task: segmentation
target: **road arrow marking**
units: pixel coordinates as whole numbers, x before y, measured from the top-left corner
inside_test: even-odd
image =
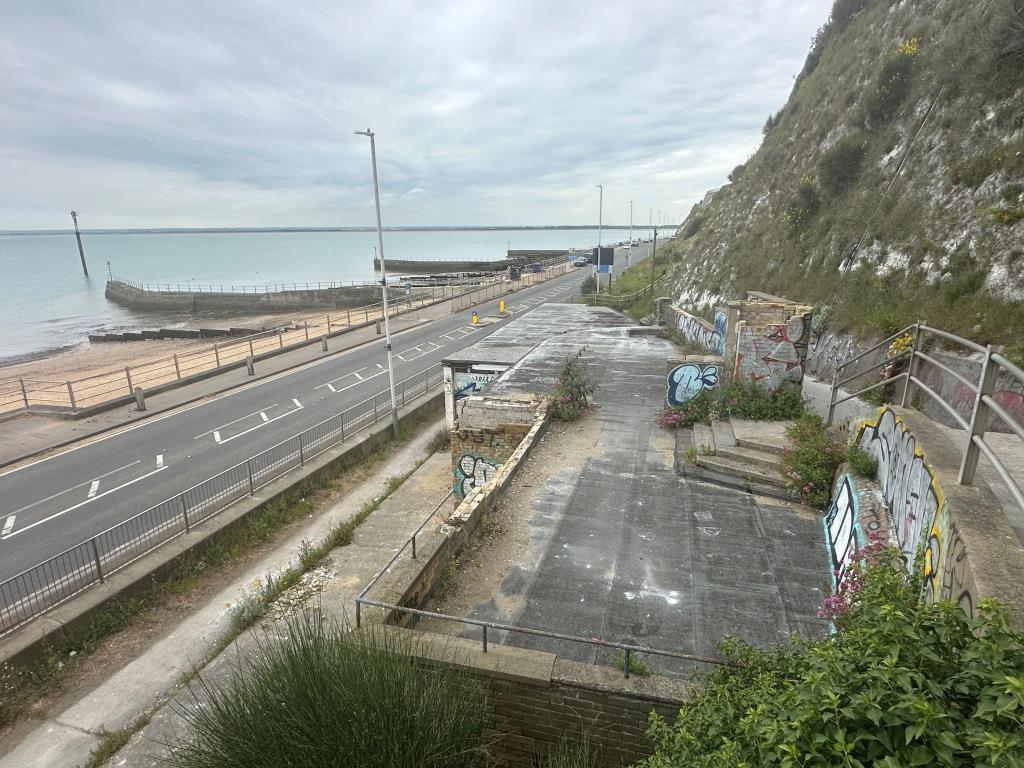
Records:
[[[16,517],[14,514],[8,516],[3,527],[1,535],[5,537],[9,535],[13,527]]]
[[[93,498],[96,494],[98,490],[100,484],[100,480],[94,480],[91,484],[90,488],[87,494],[88,498]]]
[[[156,460],[156,464],[158,468],[164,466],[164,461],[163,454],[158,454]]]

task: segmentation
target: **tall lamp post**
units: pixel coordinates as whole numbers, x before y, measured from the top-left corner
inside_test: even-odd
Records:
[[[601,252],[602,230],[603,206],[603,185],[599,184],[595,186],[599,189],[599,230],[597,252],[594,268],[595,280],[595,294],[599,293],[600,285],[600,274]]]
[[[391,418],[393,434],[396,440],[399,436],[399,430],[391,340],[388,309],[389,305],[382,226],[378,179],[375,149],[375,133],[368,129],[364,131],[356,131],[355,134],[370,137],[371,157],[377,225],[383,304],[383,319],[384,323],[391,406]]]
[[[631,267],[631,261],[633,242],[632,234],[633,222],[633,201],[629,200],[630,208],[629,240],[629,247],[627,257],[627,268]]]

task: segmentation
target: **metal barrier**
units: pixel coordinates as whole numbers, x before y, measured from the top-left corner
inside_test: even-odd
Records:
[[[637,291],[629,294],[590,294],[573,297],[573,303],[581,303],[593,306],[606,306],[620,309],[626,305],[632,304],[640,298],[651,293],[668,278],[671,273],[667,272],[652,283]]]
[[[961,485],[970,485],[974,479],[980,454],[985,456],[1018,505],[1024,510],[1024,493],[985,438],[991,416],[999,417],[1018,438],[1024,439],[1024,427],[993,398],[995,382],[1002,371],[1024,386],[1024,371],[1002,355],[1002,345],[983,345],[919,322],[908,327],[844,362],[837,364],[833,376],[827,424],[832,425],[836,406],[865,393],[896,382],[903,382],[899,398],[901,407],[908,407],[918,393],[926,396],[941,407],[967,433],[958,480]],[[974,394],[974,405],[968,421],[918,375],[921,363],[931,365],[955,379]],[[937,342],[956,345],[982,355],[977,384],[924,351]],[[889,375],[877,382],[840,398],[838,388],[874,371],[891,367],[895,370],[895,362],[908,360],[906,370]],[[843,378],[843,371],[868,356],[892,345],[898,339],[904,339],[906,348],[864,369]]]
[[[597,647],[614,649],[623,651],[623,671],[626,678],[630,677],[630,666],[633,654],[645,654],[716,665],[736,666],[724,660],[604,640],[594,637],[588,638],[547,631],[531,629],[493,622],[432,612],[369,599],[366,596],[384,574],[388,571],[407,549],[411,549],[411,558],[417,559],[416,540],[417,536],[454,493],[450,490],[392,557],[373,577],[355,599],[356,626],[361,626],[363,606],[379,608],[388,611],[397,611],[415,616],[454,622],[481,628],[482,652],[488,652],[488,630],[492,630],[543,637],[557,640],[581,643]]]
[[[0,583],[0,635],[12,630],[89,587],[102,582],[112,573],[248,496],[333,446],[342,443],[355,433],[389,416],[390,390],[385,390],[365,400],[153,506],[69,549]],[[426,395],[443,380],[442,367],[438,364],[396,384],[396,395],[400,405]]]

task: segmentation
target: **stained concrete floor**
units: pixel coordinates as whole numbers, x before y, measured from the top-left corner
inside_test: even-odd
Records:
[[[665,359],[673,353],[667,343],[653,338],[621,338],[613,331],[585,335],[587,369],[596,386],[593,411],[584,418],[598,421],[596,441],[581,440],[575,462],[549,455],[555,445],[541,445],[531,458],[531,467],[543,469],[525,505],[506,513],[527,516],[530,545],[520,558],[504,568],[495,592],[471,605],[463,614],[528,628],[629,643],[699,655],[716,655],[716,642],[731,634],[762,646],[789,640],[791,632],[821,637],[827,626],[815,616],[824,596],[828,567],[820,514],[815,510],[685,479],[674,471],[678,458],[673,434],[656,426],[655,417],[664,399]],[[551,652],[578,661],[610,663],[610,654],[594,646],[513,633],[496,641]],[[647,660],[658,670],[669,674],[692,670],[692,664],[652,657]],[[437,626],[430,629],[477,637],[479,629]],[[568,339],[560,341],[555,356],[563,358]]]

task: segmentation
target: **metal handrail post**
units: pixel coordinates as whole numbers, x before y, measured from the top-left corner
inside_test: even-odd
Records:
[[[838,388],[838,383],[839,365],[838,362],[834,368],[830,393],[830,400],[827,419],[826,426],[831,426],[833,422],[835,410],[837,404]]]
[[[913,397],[913,386],[912,379],[917,376],[919,364],[918,352],[920,352],[922,335],[921,327],[923,323],[919,321],[914,327],[914,336],[911,349],[911,353],[901,398],[901,407],[907,408]]]
[[[190,524],[189,519],[187,513],[187,509],[184,494],[180,494],[179,497],[181,503],[181,507],[185,528],[185,532],[188,533],[190,532]]]
[[[67,381],[67,389],[69,397],[69,403],[72,411],[78,410],[76,408],[76,402],[74,397],[73,388],[71,381]]]
[[[93,552],[95,565],[98,578],[101,583],[105,582],[105,578],[102,569],[100,556],[95,536],[90,541]]]
[[[967,438],[967,446],[964,453],[959,475],[959,484],[970,485],[973,481],[977,467],[980,450],[974,438],[982,438],[988,427],[991,411],[984,399],[992,396],[1000,367],[992,361],[992,354],[1002,354],[1003,349],[1001,345],[987,345],[986,352]]]
[[[20,387],[26,410],[29,408],[29,401],[26,388],[25,383],[23,378],[19,378]]]

